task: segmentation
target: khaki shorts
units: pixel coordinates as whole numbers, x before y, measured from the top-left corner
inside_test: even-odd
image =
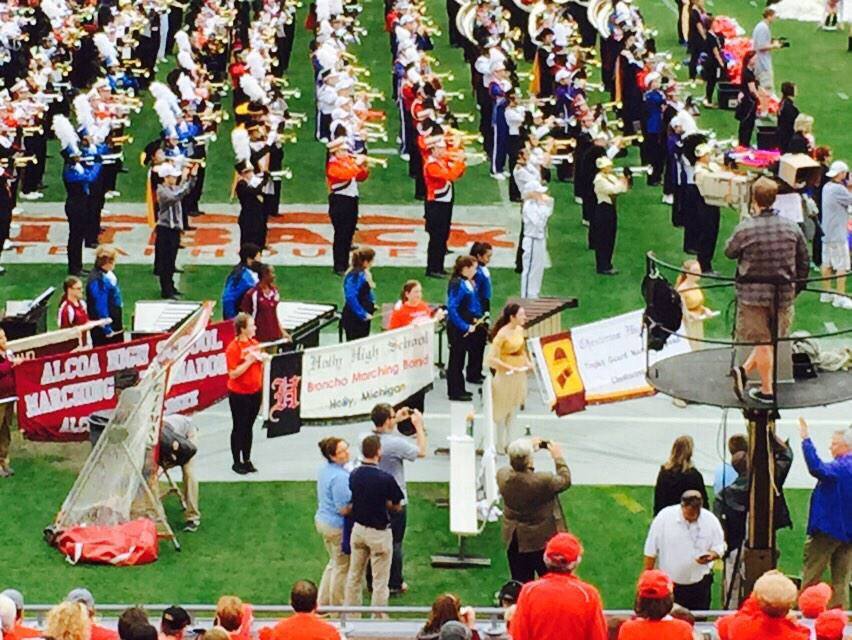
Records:
[[[850,269],[850,252],[847,242],[823,242],[823,251],[822,268],[827,269],[831,269],[836,273],[847,273]]]
[[[736,338],[738,342],[770,342],[772,338],[771,323],[774,315],[772,307],[742,304],[737,306],[736,331]],[[779,310],[777,314],[777,334],[779,338],[788,336],[794,315],[794,307],[791,305]]]

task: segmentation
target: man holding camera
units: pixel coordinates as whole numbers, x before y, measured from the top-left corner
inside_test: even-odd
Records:
[[[755,26],[752,36],[752,46],[755,52],[755,74],[760,87],[769,93],[774,95],[774,73],[772,59],[772,51],[790,45],[784,39],[778,40],[772,38],[771,25],[776,16],[776,11],[771,8],[766,8],[763,13],[763,19]]]
[[[407,520],[407,490],[405,478],[404,463],[425,457],[427,452],[427,442],[423,417],[419,410],[402,407],[397,411],[388,404],[382,403],[375,406],[370,414],[374,426],[373,435],[377,435],[381,441],[382,456],[378,464],[379,468],[392,476],[396,481],[404,496],[400,510],[390,512],[390,524],[393,536],[393,554],[390,571],[389,586],[391,594],[405,593],[408,587],[403,578],[403,543]],[[415,442],[397,432],[397,425],[409,419],[414,429]]]
[[[512,579],[524,583],[532,581],[537,573],[540,578],[548,571],[544,561],[544,550],[548,542],[555,534],[567,530],[558,494],[571,487],[571,474],[558,443],[537,439],[522,438],[514,441],[508,446],[509,466],[497,471],[498,487],[504,503],[503,538],[507,546],[507,556]],[[534,467],[534,452],[545,448],[550,454],[556,468],[555,473],[536,471]]]

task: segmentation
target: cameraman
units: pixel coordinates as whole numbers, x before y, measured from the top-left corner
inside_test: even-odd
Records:
[[[752,47],[755,52],[755,74],[760,87],[774,96],[774,74],[772,58],[772,51],[790,45],[782,39],[778,40],[772,38],[771,25],[776,17],[776,10],[767,7],[763,12],[763,19],[755,26],[752,36]]]
[[[393,538],[393,554],[388,585],[392,595],[406,593],[408,586],[403,579],[403,542],[407,521],[407,490],[405,478],[404,461],[412,462],[419,458],[425,457],[427,453],[427,441],[423,417],[419,410],[402,407],[396,410],[388,404],[380,403],[375,406],[371,412],[371,419],[374,426],[372,435],[378,435],[381,441],[381,458],[378,465],[381,470],[394,477],[403,494],[401,509],[390,513],[390,522]],[[397,429],[398,424],[409,419],[413,427],[416,444],[409,438],[400,435]]]
[[[497,473],[498,487],[504,503],[503,539],[507,546],[507,555],[512,579],[521,582],[531,582],[537,573],[540,578],[547,571],[543,556],[546,544],[555,534],[567,530],[558,496],[571,486],[571,474],[558,443],[535,439],[522,438],[511,443],[508,448],[510,467],[501,468]],[[556,472],[535,472],[533,461],[535,450],[546,449],[554,461]]]

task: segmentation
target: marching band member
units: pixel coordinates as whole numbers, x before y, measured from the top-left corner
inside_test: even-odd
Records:
[[[666,158],[663,122],[663,115],[666,99],[660,88],[661,75],[656,72],[650,72],[645,77],[646,90],[644,96],[643,157],[643,161],[653,166],[653,172],[648,176],[647,185],[652,186],[660,185]]]
[[[343,275],[347,272],[348,260],[352,247],[352,241],[358,220],[359,210],[358,204],[359,198],[358,183],[367,179],[369,175],[366,156],[350,154],[346,138],[341,137],[333,140],[328,144],[329,158],[326,164],[326,180],[329,191],[328,201],[329,205],[329,216],[334,229],[333,252],[333,270],[338,275]]]
[[[616,275],[620,272],[612,266],[612,259],[615,246],[617,227],[616,197],[628,191],[630,184],[629,172],[625,171],[626,176],[618,176],[614,174],[612,160],[606,156],[602,156],[595,161],[598,172],[594,179],[593,187],[597,202],[590,230],[596,261],[596,270],[598,274],[610,276]]]
[[[698,206],[696,212],[697,224],[696,253],[702,274],[715,274],[712,264],[717,242],[720,223],[720,207],[708,204],[698,192]],[[709,144],[703,143],[696,146],[694,154],[696,160],[694,172],[696,179],[703,173],[716,173],[722,168],[711,159],[712,148]]]
[[[360,248],[353,251],[351,255],[351,266],[344,276],[343,289],[345,302],[341,317],[340,324],[344,331],[347,341],[367,337],[370,332],[372,319],[376,309],[374,290],[375,286],[370,270],[375,258],[375,251],[370,248]]]
[[[240,204],[238,222],[240,233],[240,245],[251,244],[261,247],[266,246],[266,237],[267,229],[264,223],[265,216],[263,205],[263,187],[269,179],[269,174],[256,174],[250,162],[242,161],[235,166],[239,176],[235,191]]]
[[[88,314],[85,305],[83,304],[84,294],[83,284],[79,277],[73,276],[68,276],[63,283],[63,296],[60,302],[58,311],[57,324],[60,328],[67,328],[86,324],[89,320]]]
[[[531,181],[525,184],[522,194],[524,200],[522,205],[523,227],[523,236],[522,243],[523,255],[522,260],[523,268],[521,276],[521,297],[535,299],[539,297],[547,255],[546,240],[548,221],[553,212],[554,200],[547,192],[547,186],[537,181]]]
[[[182,170],[172,163],[166,162],[158,166],[158,173],[162,181],[157,187],[156,193],[157,203],[157,219],[155,229],[155,251],[154,272],[159,278],[162,299],[177,299],[181,294],[174,285],[173,277],[176,271],[176,261],[180,243],[180,235],[183,228],[183,217],[182,202],[194,186],[198,164],[193,164]]]
[[[484,342],[476,339],[475,332],[485,331],[485,317],[481,309],[473,280],[477,269],[477,260],[470,255],[457,257],[451,278],[448,285],[447,302],[447,333],[449,344],[449,357],[446,371],[448,396],[451,401],[470,401],[473,397],[465,388],[465,361],[470,362],[471,350]],[[482,373],[468,370],[468,378],[476,379]],[[481,366],[482,360],[481,356],[477,359]]]
[[[426,276],[436,278],[445,278],[444,262],[451,225],[454,196],[454,182],[461,178],[467,168],[465,162],[459,152],[449,150],[443,136],[435,135],[426,140],[428,154],[424,163],[424,178],[426,186],[426,197],[424,205],[425,229],[428,235]]]

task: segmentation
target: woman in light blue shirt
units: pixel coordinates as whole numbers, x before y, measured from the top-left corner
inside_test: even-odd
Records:
[[[318,446],[325,460],[318,472],[317,489],[318,507],[315,516],[315,524],[329,555],[329,560],[323,573],[319,587],[318,602],[320,606],[338,606],[343,604],[345,584],[349,566],[349,555],[343,553],[342,546],[344,516],[349,513],[351,497],[349,485],[349,471],[346,466],[350,459],[348,442],[338,437],[328,437],[321,440]]]

